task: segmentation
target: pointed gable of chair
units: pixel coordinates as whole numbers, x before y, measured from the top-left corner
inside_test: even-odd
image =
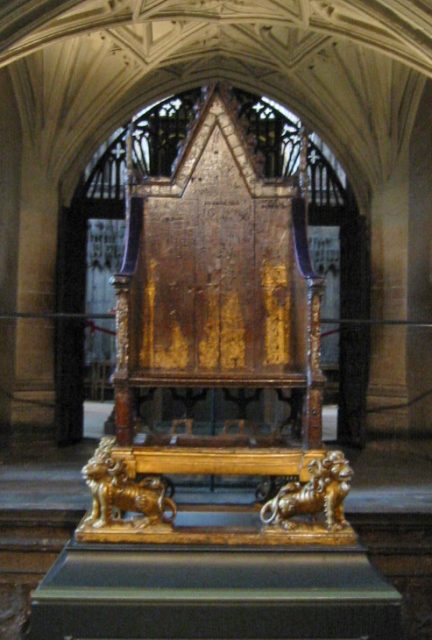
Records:
[[[190,183],[212,179],[214,189],[219,181],[222,190],[228,179],[233,187],[241,181],[252,197],[293,196],[292,179],[263,179],[260,175],[260,159],[254,152],[247,140],[242,125],[238,122],[235,103],[230,97],[227,89],[216,86],[202,105],[198,118],[181,148],[174,166],[172,178],[149,178],[144,184],[137,187],[135,191],[137,195],[171,196],[183,197]]]

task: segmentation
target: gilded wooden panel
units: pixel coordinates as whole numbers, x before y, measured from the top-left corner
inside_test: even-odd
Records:
[[[173,192],[163,195],[159,192],[148,195],[144,205],[144,220],[138,276],[142,284],[139,365],[141,371],[164,375],[201,374],[206,377],[234,373],[245,377],[269,373],[283,374],[293,363],[291,342],[292,290],[292,257],[290,211],[290,199],[287,195],[255,198],[245,177],[245,158],[240,163],[220,123],[216,121],[191,172],[182,195]]]

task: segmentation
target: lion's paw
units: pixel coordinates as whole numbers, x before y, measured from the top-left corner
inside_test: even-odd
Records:
[[[346,520],[342,520],[344,521],[338,522],[333,524],[328,527],[328,530],[332,532],[337,532],[342,530],[349,526],[349,524]]]
[[[149,524],[149,518],[145,517],[140,517],[132,519],[132,524],[134,528],[141,529],[146,528]]]
[[[108,524],[106,520],[102,519],[97,519],[99,520],[94,521],[92,525],[92,527],[98,529],[103,527],[107,525]]]

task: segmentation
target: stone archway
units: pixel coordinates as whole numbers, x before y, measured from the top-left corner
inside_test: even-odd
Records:
[[[195,119],[201,91],[196,88],[166,99],[117,130],[95,155],[72,200],[72,207],[63,211],[60,220],[60,238],[58,262],[58,310],[64,313],[84,312],[84,250],[87,221],[91,219],[120,219],[124,216],[125,178],[128,138],[132,141],[132,173],[135,180],[143,180],[148,175],[171,175],[171,168],[189,126]],[[349,261],[346,256],[352,256],[357,242],[357,234],[352,233],[358,218],[358,210],[350,189],[343,186],[334,168],[322,150],[323,143],[311,131],[308,155],[309,211],[310,224],[320,227],[329,225],[341,230],[345,272],[342,281],[342,313],[344,317],[367,313],[367,309],[358,302],[368,299],[368,277],[358,278],[356,272],[357,260]],[[267,178],[294,175],[298,169],[303,126],[296,116],[281,112],[270,102],[233,87],[232,92],[238,105],[239,115],[253,139],[264,160],[264,173]],[[84,371],[83,359],[83,323],[60,323],[57,338],[56,376],[58,437],[63,441],[73,441],[81,433]],[[364,413],[367,372],[368,345],[367,334],[356,333],[356,362],[349,357],[352,332],[346,328],[342,333],[342,395],[339,434],[347,443],[359,442],[362,436],[354,430],[364,431]],[[324,365],[334,369],[339,360],[339,341],[337,337],[336,351]],[[354,429],[353,402],[348,400],[354,387],[356,392],[355,412],[357,421]],[[327,317],[338,317],[339,303],[335,307]],[[358,281],[351,294],[352,284],[357,277]]]
[[[11,222],[18,217],[21,223],[14,232],[19,251],[10,268],[11,281],[17,281],[16,312],[53,311],[57,220],[59,207],[69,205],[79,175],[99,143],[140,104],[212,79],[221,79],[273,97],[293,107],[310,127],[324,135],[347,170],[362,213],[371,216],[373,230],[372,259],[376,281],[372,312],[379,316],[389,309],[393,317],[405,317],[406,265],[399,261],[389,234],[395,224],[386,214],[393,201],[390,192],[405,180],[407,146],[426,77],[431,75],[431,21],[426,11],[411,3],[374,1],[367,4],[345,0],[330,2],[293,0],[287,3],[183,2],[144,3],[133,0],[65,2],[13,0],[0,13],[2,79],[13,84],[4,109],[18,114],[22,135],[1,152],[18,157],[16,177],[19,194],[14,211],[7,212]],[[42,389],[48,401],[53,387],[52,326],[41,324],[31,342],[23,323],[18,324],[16,339],[8,347],[7,357],[15,363],[7,409],[14,419],[20,417],[25,402],[40,396]],[[390,371],[380,369],[383,340],[375,340],[376,397]],[[401,354],[396,379],[391,384],[402,399],[406,393],[405,354]],[[401,232],[406,244],[408,204],[398,198]],[[393,304],[390,288],[393,281],[402,282],[403,295]],[[384,348],[394,351],[391,339]],[[39,420],[50,422],[49,414]]]

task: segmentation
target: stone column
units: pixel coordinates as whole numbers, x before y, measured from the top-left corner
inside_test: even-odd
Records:
[[[374,192],[371,205],[371,313],[373,319],[398,320],[407,318],[407,271],[408,249],[408,170],[407,153],[403,153],[388,180],[378,187]],[[379,435],[385,437],[400,436],[407,432],[409,422],[408,409],[404,406],[408,400],[407,384],[406,349],[406,328],[399,326],[374,326],[371,332],[370,380],[368,394],[368,413],[367,426],[369,435]]]
[[[24,149],[21,173],[20,221],[18,239],[18,257],[16,310],[20,312],[41,313],[54,311],[58,203],[57,190],[46,174],[46,166],[38,157],[37,149],[27,145]],[[32,440],[54,440],[54,325],[53,319],[20,319],[16,324],[14,399],[11,406],[12,442],[23,444]]]
[[[432,115],[431,111],[432,97],[432,81],[426,84],[411,138],[409,161],[410,188],[409,193],[409,251],[408,274],[408,317],[412,320],[424,320],[432,322]],[[410,327],[408,331],[407,350],[409,394],[411,405],[409,410],[411,435],[432,436],[432,328]]]
[[[21,131],[17,123],[16,112],[17,108],[9,76],[6,70],[0,70],[0,138],[1,142],[0,151],[0,277],[0,312],[4,314],[15,312],[16,306],[17,261],[18,251],[19,215],[21,144]],[[9,433],[11,402],[14,384],[15,334],[15,322],[11,320],[0,319],[0,446],[7,440]]]

